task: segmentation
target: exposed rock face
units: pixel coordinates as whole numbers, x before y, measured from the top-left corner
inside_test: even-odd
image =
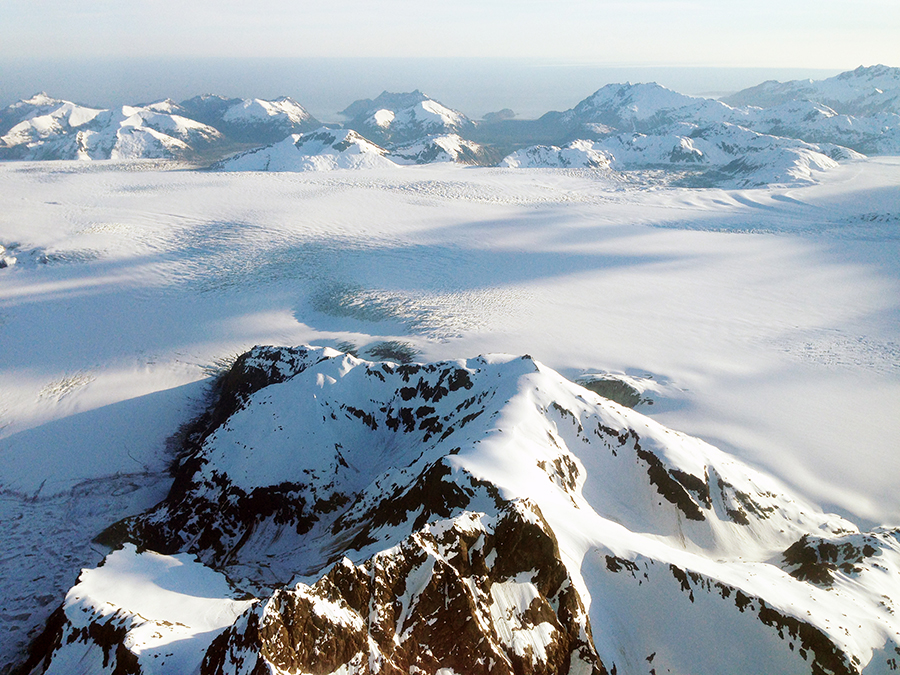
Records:
[[[239,358],[221,382],[218,402],[189,430],[171,493],[158,507],[107,529],[101,540],[118,547],[100,567],[83,573],[37,643],[23,672],[266,674],[270,673],[663,673],[889,673],[900,653],[900,624],[893,605],[900,596],[900,540],[897,529],[862,534],[850,523],[785,494],[780,485],[698,440],[670,430],[572,383],[530,358],[501,356],[428,364],[371,363],[327,348],[257,348]]]
[[[395,547],[356,567],[345,558],[316,583],[278,591],[267,601],[256,606],[214,641],[203,662],[203,675],[244,671],[330,673],[345,667],[349,672],[397,674],[415,672],[433,673],[445,667],[459,673],[487,674],[510,673],[606,673],[594,650],[585,608],[559,556],[559,549],[551,531],[534,505],[523,503],[504,507],[495,519],[468,515],[424,528]]]

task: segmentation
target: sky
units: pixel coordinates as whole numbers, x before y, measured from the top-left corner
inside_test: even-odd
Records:
[[[687,94],[718,96],[772,79],[824,78],[861,65],[900,65],[900,2],[896,0],[861,0],[851,3],[828,0],[553,0],[456,0],[442,3],[419,0],[242,1],[226,0],[0,0],[0,105],[4,106],[40,91],[88,105],[107,106],[172,98],[179,101],[203,92],[242,97],[293,96],[321,120],[336,121],[338,112],[358,98],[373,98],[383,91],[410,91],[417,88],[472,117],[507,107],[526,118],[571,107],[607,82],[654,81]]]
[[[222,57],[472,57],[559,58],[603,64],[800,67],[845,69],[877,63],[900,66],[900,3],[895,0],[752,0],[618,0],[457,0],[442,3],[419,0],[333,0],[326,2],[267,0],[243,1],[225,0],[79,0],[1,0],[0,5],[0,58],[27,57],[145,56]]]

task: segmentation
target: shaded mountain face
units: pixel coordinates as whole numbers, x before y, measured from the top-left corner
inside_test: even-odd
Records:
[[[189,429],[171,492],[156,508],[111,526],[99,539],[115,548],[102,567],[84,572],[39,639],[23,672],[292,673],[629,673],[633,672],[752,673],[888,673],[900,652],[900,623],[893,610],[900,596],[900,531],[884,528],[867,533],[790,495],[779,484],[697,439],[675,432],[561,377],[529,357],[496,356],[428,364],[369,362],[329,349],[259,347],[240,357],[222,380],[217,403]]]

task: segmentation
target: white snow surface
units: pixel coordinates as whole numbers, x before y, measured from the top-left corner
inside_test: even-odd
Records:
[[[385,109],[380,109],[373,114],[371,120],[376,126],[384,128],[388,127],[394,119],[395,115],[393,111]]]
[[[83,571],[76,584],[66,596],[64,606],[67,619],[74,629],[86,627],[92,622],[112,618],[128,627],[125,642],[130,650],[141,658],[145,668],[142,672],[157,673],[198,673],[204,652],[215,637],[235,620],[253,601],[232,599],[234,594],[224,576],[198,563],[188,555],[165,556],[151,552],[137,553],[134,546],[130,544],[106,557],[102,566]],[[47,673],[59,675],[90,671],[67,657],[54,661]]]
[[[12,596],[61,597],[93,554],[65,559],[52,553],[61,541],[89,541],[104,525],[145,508],[153,499],[113,500],[95,485],[130,483],[147,495],[170,459],[165,440],[196,412],[216,364],[255,345],[407,340],[428,360],[495,352],[528,353],[570,378],[601,371],[657,383],[641,411],[667,426],[708,440],[753,467],[763,468],[806,502],[825,506],[859,522],[900,523],[896,439],[900,433],[900,264],[899,159],[882,158],[831,167],[816,184],[746,189],[683,188],[568,170],[465,169],[451,164],[319,173],[172,173],[144,163],[7,163],[0,166],[0,243],[17,264],[0,269],[0,442],[4,615],[3,659],[23,647],[26,635],[48,612],[14,612]],[[849,611],[889,582],[872,576],[855,593],[815,594],[826,616]],[[699,572],[712,571],[706,557],[646,535],[639,545]],[[775,569],[742,567],[733,574],[768,598],[786,588]],[[555,520],[573,563],[592,558],[582,534],[566,525],[561,505]],[[888,625],[867,620],[852,649],[864,656]],[[622,537],[615,553],[637,550],[636,540]],[[584,572],[586,587],[602,564],[602,556]],[[633,592],[623,585],[619,597],[626,603]],[[671,435],[648,421],[652,434]],[[77,491],[79,509],[67,516]],[[599,532],[622,533],[605,523]]]

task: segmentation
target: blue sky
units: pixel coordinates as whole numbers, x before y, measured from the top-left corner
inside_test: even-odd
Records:
[[[878,63],[900,66],[900,3],[896,0],[859,0],[851,3],[832,0],[638,0],[630,2],[594,0],[455,0],[451,2],[429,2],[422,0],[354,0],[308,1],[157,0],[0,0],[0,58],[117,56],[304,57],[317,56],[562,58],[579,62],[612,64],[798,67],[846,69]]]

